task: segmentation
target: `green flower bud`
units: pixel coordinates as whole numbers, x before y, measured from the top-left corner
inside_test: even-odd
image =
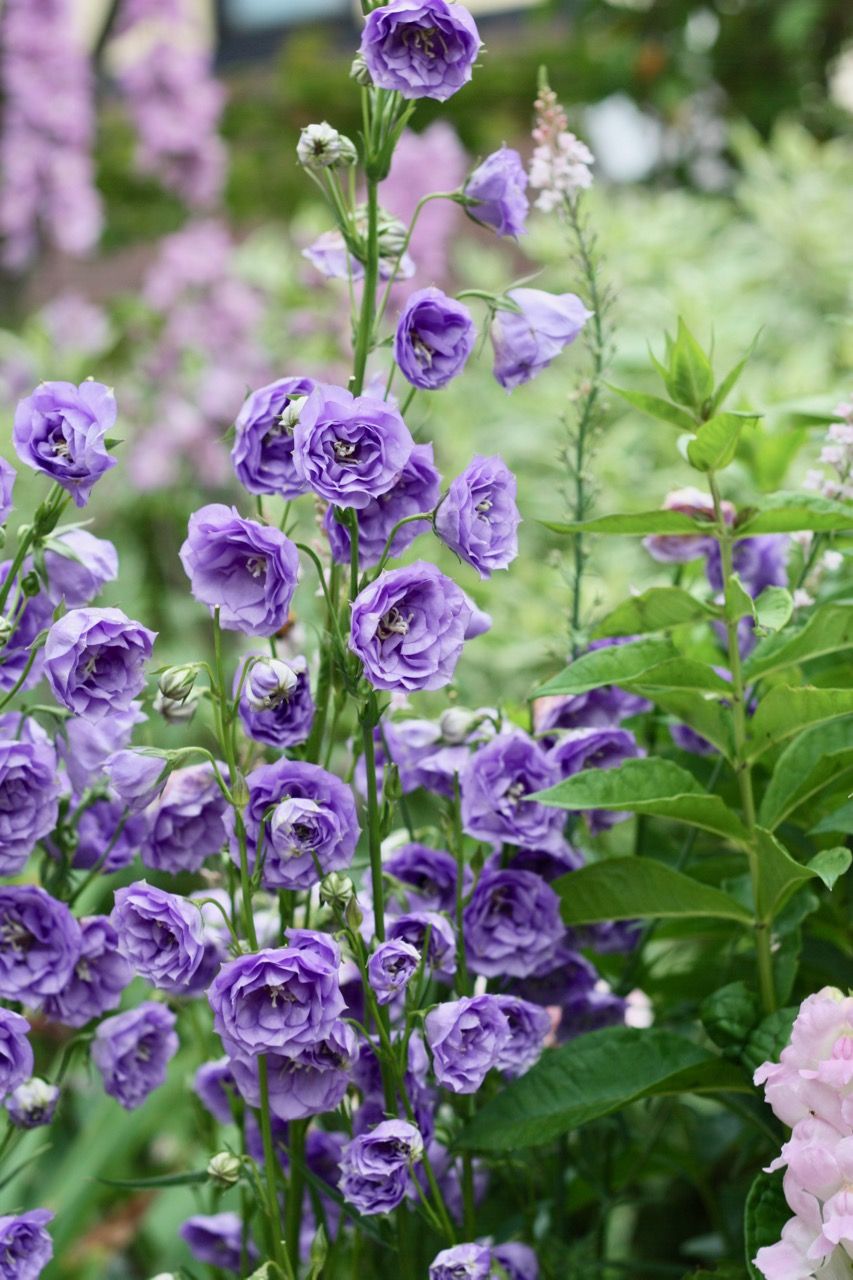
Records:
[[[364,58],[360,53],[353,60],[350,71],[350,76],[355,82],[363,87],[371,88],[373,84],[372,78]]]
[[[355,898],[355,887],[350,877],[339,872],[331,872],[323,878],[320,884],[319,893],[321,903],[330,907],[334,911],[342,914],[346,912],[348,906]]]
[[[163,698],[178,702],[184,702],[192,691],[197,675],[198,669],[193,663],[169,668],[161,676],[159,682],[159,689]]]
[[[741,1046],[746,1040],[759,1018],[759,1006],[756,998],[743,981],[736,981],[725,986],[705,998],[700,1007],[700,1017],[707,1033],[713,1042],[723,1050]]]
[[[161,716],[168,723],[187,723],[193,719],[198,705],[198,697],[194,694],[188,697],[183,701],[176,701],[163,695],[162,691],[158,691],[152,705],[154,711]]]
[[[241,1160],[236,1156],[227,1152],[221,1152],[210,1158],[207,1167],[208,1175],[213,1182],[225,1187],[233,1186],[239,1180],[241,1169]]]

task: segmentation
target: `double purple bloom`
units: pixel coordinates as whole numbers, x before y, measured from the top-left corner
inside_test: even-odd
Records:
[[[145,663],[150,658],[156,634],[126,616],[121,610],[112,608],[71,610],[50,627],[44,649],[44,672],[56,699],[74,714],[96,721],[116,712],[128,710],[145,685]]]
[[[466,470],[451,483],[448,493],[439,505],[435,519],[436,532],[445,544],[476,569],[482,579],[489,577],[493,571],[507,568],[518,553],[517,529],[521,519],[516,503],[516,478],[499,456],[485,457],[476,454]]]
[[[145,812],[147,829],[141,845],[142,862],[149,868],[174,874],[199,871],[206,859],[221,850],[227,838],[224,816],[228,805],[215,778],[212,765],[207,762],[172,771],[161,792]],[[159,777],[163,762],[149,757],[133,757],[144,762],[144,773]],[[135,753],[119,753],[125,757]]]
[[[154,985],[177,994],[190,983],[203,958],[202,918],[199,910],[186,899],[149,885],[143,880],[129,887],[116,890],[111,922],[118,936],[120,951],[135,971]]]
[[[293,454],[293,432],[296,414],[293,410],[288,411],[292,401],[310,394],[316,384],[311,378],[286,377],[260,388],[249,396],[243,405],[236,421],[236,434],[231,456],[237,478],[248,492],[256,494],[276,494],[288,501],[307,492],[307,484],[295,469]]]
[[[81,954],[82,938],[80,927],[65,904],[53,898],[40,887],[33,885],[0,886],[0,998],[38,1007],[46,998],[62,990],[70,979]]]
[[[440,1004],[430,1011],[425,1020],[426,1037],[432,1054],[434,1073],[439,1084],[454,1093],[471,1094],[479,1089],[489,1071],[497,1066],[510,1041],[509,1023],[496,998],[490,995],[482,995]]]
[[[106,436],[115,424],[117,411],[114,393],[102,384],[87,380],[77,386],[67,382],[45,382],[40,384],[31,395],[18,404],[14,417],[13,442],[19,458],[27,465],[46,474],[68,491],[79,508],[86,505],[94,485],[105,472],[117,464],[107,451]]]
[[[255,695],[264,682],[271,663],[269,659],[255,665],[247,678],[243,681],[239,701],[239,715],[245,731],[253,740],[280,750],[301,744],[309,738],[315,710],[306,658],[300,656],[288,661],[287,666],[295,677],[295,686],[285,691],[272,673],[268,681],[269,693],[262,706]],[[249,655],[238,665],[234,680],[234,692],[240,687],[245,665],[255,655]]]
[[[399,92],[406,99],[429,98],[444,102],[469,81],[481,44],[475,21],[463,5],[442,0],[393,0],[368,14],[363,31],[360,50],[374,84],[383,89]]]
[[[558,769],[540,746],[519,729],[497,736],[476,751],[463,771],[460,778],[463,823],[466,834],[498,844],[507,843],[543,851],[563,847],[562,831],[566,815],[527,797],[559,782]]]
[[[69,979],[62,989],[45,999],[42,1012],[48,1017],[67,1026],[82,1027],[94,1018],[114,1009],[119,1005],[122,993],[132,980],[133,973],[129,964],[120,951],[118,935],[110,920],[104,916],[93,916],[80,920],[82,943],[80,955]]]
[[[432,443],[415,445],[398,478],[389,490],[357,511],[360,568],[365,569],[378,564],[395,525],[404,518],[433,511],[440,496],[441,478],[433,462],[433,447]],[[351,553],[351,536],[349,528],[336,517],[334,509],[330,507],[323,520],[335,561],[349,565]],[[416,538],[428,529],[428,521],[412,521],[398,529],[391,544],[389,555],[398,558]]]
[[[530,871],[497,868],[484,870],[463,913],[463,930],[469,967],[475,972],[491,977],[509,976],[524,977],[542,968],[554,954],[565,933],[561,918],[557,896],[541,877]]]
[[[25,720],[21,727],[19,715],[8,715],[0,718],[0,837],[0,875],[9,876],[18,874],[23,868],[36,842],[52,831],[56,825],[60,787],[55,751],[44,732],[35,720]]]
[[[435,390],[444,387],[463,370],[474,347],[476,333],[470,312],[466,306],[432,286],[418,291],[409,297],[399,317],[394,340],[395,359],[403,375],[413,386],[425,390]]]
[[[34,1061],[32,1048],[29,1040],[30,1024],[23,1016],[0,1006],[0,1099],[32,1076]]]
[[[176,1016],[162,1004],[146,1002],[134,1009],[105,1019],[97,1028],[91,1050],[91,1058],[101,1075],[106,1093],[117,1100],[124,1109],[131,1110],[141,1105],[152,1091],[164,1083],[168,1064],[180,1046],[175,1030]]]
[[[340,1189],[346,1200],[364,1214],[370,1215],[389,1212],[396,1208],[405,1197],[408,1187],[410,1170],[423,1156],[424,1146],[421,1134],[414,1125],[400,1120],[391,1119],[382,1122],[369,1132],[357,1135],[344,1149],[340,1163],[341,1172]]]
[[[53,1256],[53,1244],[45,1228],[54,1216],[49,1210],[38,1209],[19,1215],[0,1215],[0,1263],[4,1280],[37,1280]]]

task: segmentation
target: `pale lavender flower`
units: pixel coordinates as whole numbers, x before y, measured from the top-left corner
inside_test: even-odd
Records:
[[[97,1028],[91,1050],[92,1061],[101,1075],[106,1093],[117,1100],[124,1109],[132,1110],[141,1105],[152,1091],[164,1083],[168,1064],[180,1046],[174,1029],[177,1017],[163,1005],[147,1001],[133,1009],[106,1019]]]
[[[516,478],[499,456],[485,457],[476,454],[465,471],[452,482],[447,494],[438,506],[435,518],[436,533],[447,546],[476,569],[481,578],[488,578],[495,570],[506,569],[518,554],[517,530],[521,519],[516,502]]]
[[[150,658],[156,634],[128,617],[118,608],[83,608],[70,611],[50,627],[44,649],[44,671],[56,700],[75,714],[97,722],[115,711],[127,711],[145,684],[144,664]]]
[[[43,382],[26,398],[19,403],[15,412],[12,437],[18,457],[28,466],[47,475],[68,491],[79,508],[87,505],[94,484],[118,461],[107,452],[106,437],[115,424],[117,410],[115,396],[111,389],[91,379],[76,386],[69,382]]]
[[[493,374],[503,388],[509,391],[531,380],[544,370],[562,350],[577,338],[591,314],[575,294],[553,295],[536,289],[519,288],[508,291],[508,297],[519,310],[498,309],[494,315],[491,332],[495,358]]]
[[[500,236],[515,237],[525,233],[529,204],[526,194],[528,179],[518,152],[505,146],[490,155],[475,168],[464,185],[463,192],[474,204],[465,206],[466,213],[477,222],[491,228]]]
[[[478,55],[481,44],[475,21],[461,3],[450,3],[446,0],[391,0],[388,4],[373,10],[367,15],[360,50],[374,83],[383,89],[397,91],[406,99],[429,98],[444,102],[470,80],[473,65]]]

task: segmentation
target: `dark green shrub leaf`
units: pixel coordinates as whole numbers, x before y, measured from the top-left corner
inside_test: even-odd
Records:
[[[759,1004],[756,996],[743,981],[736,981],[721,988],[705,998],[700,1005],[700,1018],[711,1040],[720,1048],[727,1049],[742,1046],[759,1020]]]
[[[795,810],[827,785],[836,782],[846,770],[853,768],[853,718],[836,721],[808,730],[797,737],[780,754],[763,797],[759,812],[759,820],[764,827],[772,831]],[[844,828],[828,826],[823,830],[838,831]]]
[[[625,857],[607,860],[586,866],[559,878],[552,887],[560,894],[563,920],[569,925],[638,918],[713,917],[751,924],[751,914],[733,898],[659,862],[648,858]]]
[[[796,861],[778,840],[769,831],[756,827],[756,842],[760,867],[758,912],[761,919],[772,922],[798,888],[817,874],[814,870]]]
[[[784,1173],[780,1170],[770,1174],[761,1171],[753,1183],[746,1201],[744,1220],[744,1238],[746,1261],[750,1276],[755,1280],[763,1280],[762,1274],[752,1265],[759,1248],[772,1246],[780,1239],[782,1228],[793,1215],[785,1199],[782,1183]]]
[[[750,1032],[740,1058],[748,1071],[753,1072],[766,1061],[778,1061],[780,1054],[789,1042],[793,1023],[798,1011],[796,1007],[787,1007],[776,1010],[764,1017],[758,1025]]]

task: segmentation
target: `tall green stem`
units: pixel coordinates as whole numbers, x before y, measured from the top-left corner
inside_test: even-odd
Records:
[[[268,1205],[268,1213],[273,1257],[283,1274],[290,1276],[294,1275],[291,1263],[283,1248],[276,1176],[277,1160],[273,1142],[269,1098],[268,1073],[266,1055],[261,1055],[258,1059],[259,1088],[261,1105],[260,1110],[261,1127]],[[297,1232],[297,1252],[298,1250],[298,1230]]]
[[[384,889],[382,863],[375,748],[373,732],[377,721],[374,696],[370,695],[363,710],[361,720],[367,784],[368,838],[376,937],[381,943],[385,938],[384,901]]]
[[[379,263],[378,226],[378,183],[368,173],[367,182],[367,206],[366,257],[360,315],[356,343],[352,389],[354,395],[359,396],[363,391],[367,361],[372,343]]]

